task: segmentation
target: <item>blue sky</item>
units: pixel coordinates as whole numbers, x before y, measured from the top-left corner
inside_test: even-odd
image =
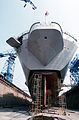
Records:
[[[37,10],[32,10],[32,8],[30,4],[27,4],[26,8],[22,7],[24,6],[24,2],[19,0],[0,0],[0,35],[0,52],[2,52],[10,49],[11,48],[6,42],[7,39],[12,36],[14,37],[14,36],[16,37],[23,32],[29,30],[30,27],[33,23],[38,21],[45,22],[45,12],[47,11],[49,12],[49,16],[47,18],[47,22],[49,22],[53,21],[58,22],[61,26],[63,30],[64,31],[68,32],[72,35],[78,40],[79,40],[79,13],[78,15],[79,9],[79,0],[32,0],[33,3],[37,6]],[[24,78],[25,80],[21,66],[19,62],[18,57],[16,60],[16,64],[14,76],[14,83],[18,86],[23,89],[27,89],[26,88],[24,84]],[[4,58],[0,58],[0,70],[1,70],[5,62],[5,60]],[[18,71],[19,68],[19,73]]]

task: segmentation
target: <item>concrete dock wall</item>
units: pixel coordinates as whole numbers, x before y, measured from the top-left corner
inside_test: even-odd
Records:
[[[25,106],[31,104],[32,99],[31,98],[30,96],[20,89],[13,84],[11,83],[7,80],[1,75],[0,76],[0,107],[8,107],[21,106]]]

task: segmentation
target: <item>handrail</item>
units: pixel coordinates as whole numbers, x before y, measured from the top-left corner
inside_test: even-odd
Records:
[[[50,23],[58,25],[60,29],[62,34],[64,33],[65,34],[71,37],[77,42],[77,39],[76,39],[71,35],[69,33],[63,32],[62,27],[56,22],[52,22]],[[29,34],[33,26],[37,24],[40,24],[40,22],[35,22],[37,23],[32,24],[32,26],[31,26],[29,31],[27,32],[26,32],[20,36],[21,38],[22,37],[27,34]],[[18,37],[18,38],[19,38],[20,37]]]
[[[77,42],[77,38],[76,40],[73,36],[66,32],[62,32],[65,34],[71,37]]]
[[[22,33],[20,37],[24,37],[23,36],[30,33],[32,27],[36,24],[40,23],[41,22],[37,22],[33,24],[31,25],[33,26],[31,26],[29,31],[24,33]],[[19,38],[18,36],[17,39]]]
[[[60,27],[62,34],[63,32],[63,31],[60,25],[56,22],[51,22],[51,23],[56,24]]]
[[[33,26],[37,24],[40,24],[40,22],[37,22],[33,24],[32,25],[30,28],[29,32],[26,33],[26,32],[19,37],[21,37],[27,34],[29,34]],[[63,32],[63,31],[61,27],[58,23],[54,22],[50,22],[56,24],[60,27],[62,34]]]
[[[34,25],[39,24],[41,22],[37,22],[33,24],[32,25],[30,28],[29,32],[29,34],[31,30]]]

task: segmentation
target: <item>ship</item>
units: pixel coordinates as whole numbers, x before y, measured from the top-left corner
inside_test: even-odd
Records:
[[[49,24],[37,22],[31,26],[29,31],[21,34],[20,36],[16,38],[10,37],[6,42],[15,49],[17,53],[21,63],[26,79],[26,84],[28,87],[33,100],[37,102],[37,104],[46,105],[50,103],[51,105],[54,104],[61,88],[61,85],[59,84],[62,84],[66,74],[68,67],[68,65],[72,58],[74,54],[77,49],[77,40],[72,36],[63,31],[61,27],[58,23],[54,22],[48,23]]]

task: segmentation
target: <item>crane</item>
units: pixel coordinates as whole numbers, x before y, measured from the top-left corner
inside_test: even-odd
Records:
[[[15,51],[11,50],[13,51],[11,51],[7,52],[9,51],[2,53],[0,53],[0,58],[5,57],[9,56],[8,57],[8,59],[7,59],[1,72],[1,73],[5,78],[11,82],[13,81],[13,76],[15,65],[15,60],[16,56],[17,56]]]
[[[76,54],[76,55],[72,61],[71,62],[69,67],[70,71],[70,79],[71,85],[75,84],[75,85],[79,83],[79,54]]]
[[[32,5],[32,9],[34,10],[38,8],[33,4],[34,3],[30,0],[20,0],[22,1],[26,2],[25,3],[24,7],[26,7],[26,4],[27,2],[31,4],[29,5]]]

